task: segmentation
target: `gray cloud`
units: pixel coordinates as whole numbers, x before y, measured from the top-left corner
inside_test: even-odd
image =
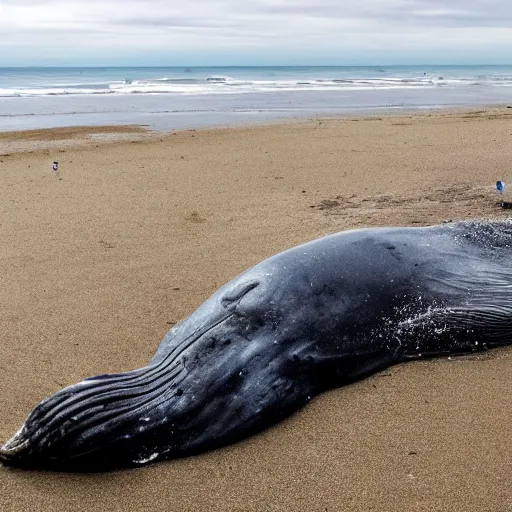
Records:
[[[500,46],[512,51],[512,2],[508,0],[328,0],[171,0],[0,0],[0,65],[2,46],[20,47],[20,54],[31,48],[64,53],[78,47],[85,52],[89,44],[91,57],[99,47],[106,51],[137,51],[173,48],[176,44],[184,52],[192,53],[201,48],[220,56],[224,52],[236,53],[238,44],[242,48],[250,47],[263,56],[267,54],[271,57],[276,44],[310,54],[336,55],[348,49],[393,55],[406,44],[414,48],[434,51],[455,46],[468,48]]]
[[[507,0],[448,0],[368,0],[364,2],[343,2],[326,0],[310,1],[282,1],[273,1],[249,2],[248,11],[255,11],[261,14],[299,16],[318,18],[364,20],[369,20],[381,22],[399,22],[409,26],[420,26],[433,20],[440,26],[448,27],[457,26],[485,27],[490,25],[508,28],[512,28],[512,3]]]

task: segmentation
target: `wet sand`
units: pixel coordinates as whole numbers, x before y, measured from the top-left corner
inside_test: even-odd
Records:
[[[132,369],[147,364],[168,327],[192,312],[215,289],[246,268],[283,249],[343,229],[383,225],[423,225],[469,218],[502,218],[510,214],[496,207],[495,181],[512,179],[512,109],[445,111],[420,115],[296,122],[279,125],[148,134],[136,127],[0,134],[0,326],[0,442],[11,436],[40,399],[89,375]],[[476,356],[404,364],[353,385],[325,393],[286,421],[248,440],[211,453],[133,470],[97,475],[76,475],[0,469],[0,511],[269,511],[273,510],[352,511],[512,511],[511,474],[512,350],[505,348]],[[54,160],[60,161],[60,179],[51,171]]]

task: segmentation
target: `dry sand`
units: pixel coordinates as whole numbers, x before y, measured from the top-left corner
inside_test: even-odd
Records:
[[[9,438],[40,399],[88,375],[132,369],[146,364],[169,326],[189,314],[222,283],[263,258],[301,242],[347,228],[381,225],[422,225],[473,217],[504,217],[508,213],[497,208],[493,182],[512,178],[512,110],[498,109],[376,118],[326,120],[232,129],[192,130],[171,134],[144,134],[133,128],[64,130],[49,133],[7,134],[0,136],[0,329],[0,441]],[[328,392],[283,423],[244,442],[201,456],[103,475],[73,475],[0,469],[0,508],[3,512],[40,511],[246,511],[295,510],[328,511],[512,511],[512,420],[512,349],[502,349],[479,356],[404,364],[356,384]],[[60,180],[51,173],[52,161],[60,161]],[[130,142],[115,139],[119,133],[130,136]]]

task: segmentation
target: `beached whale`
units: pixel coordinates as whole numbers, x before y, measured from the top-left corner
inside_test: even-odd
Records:
[[[167,332],[152,361],[146,367],[125,373],[97,376],[68,387],[47,398],[32,411],[18,433],[0,449],[0,459],[5,465],[59,470],[96,471],[131,466],[198,453],[236,441],[276,423],[304,405],[316,394],[361,378],[402,361],[481,350],[512,342],[512,221],[469,221],[430,227],[362,229],[331,235],[279,253],[239,275],[212,295],[191,316]]]

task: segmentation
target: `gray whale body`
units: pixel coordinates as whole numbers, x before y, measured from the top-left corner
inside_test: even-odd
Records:
[[[322,391],[347,383],[406,360],[477,351],[512,342],[512,223],[507,221],[469,221],[430,227],[362,229],[335,234],[289,249],[254,266],[223,286],[186,319],[167,333],[150,363],[143,368],[124,373],[93,377],[61,390],[38,404],[20,429],[0,450],[1,463],[18,467],[74,471],[102,471],[179,457],[217,448],[257,432],[285,418]]]

